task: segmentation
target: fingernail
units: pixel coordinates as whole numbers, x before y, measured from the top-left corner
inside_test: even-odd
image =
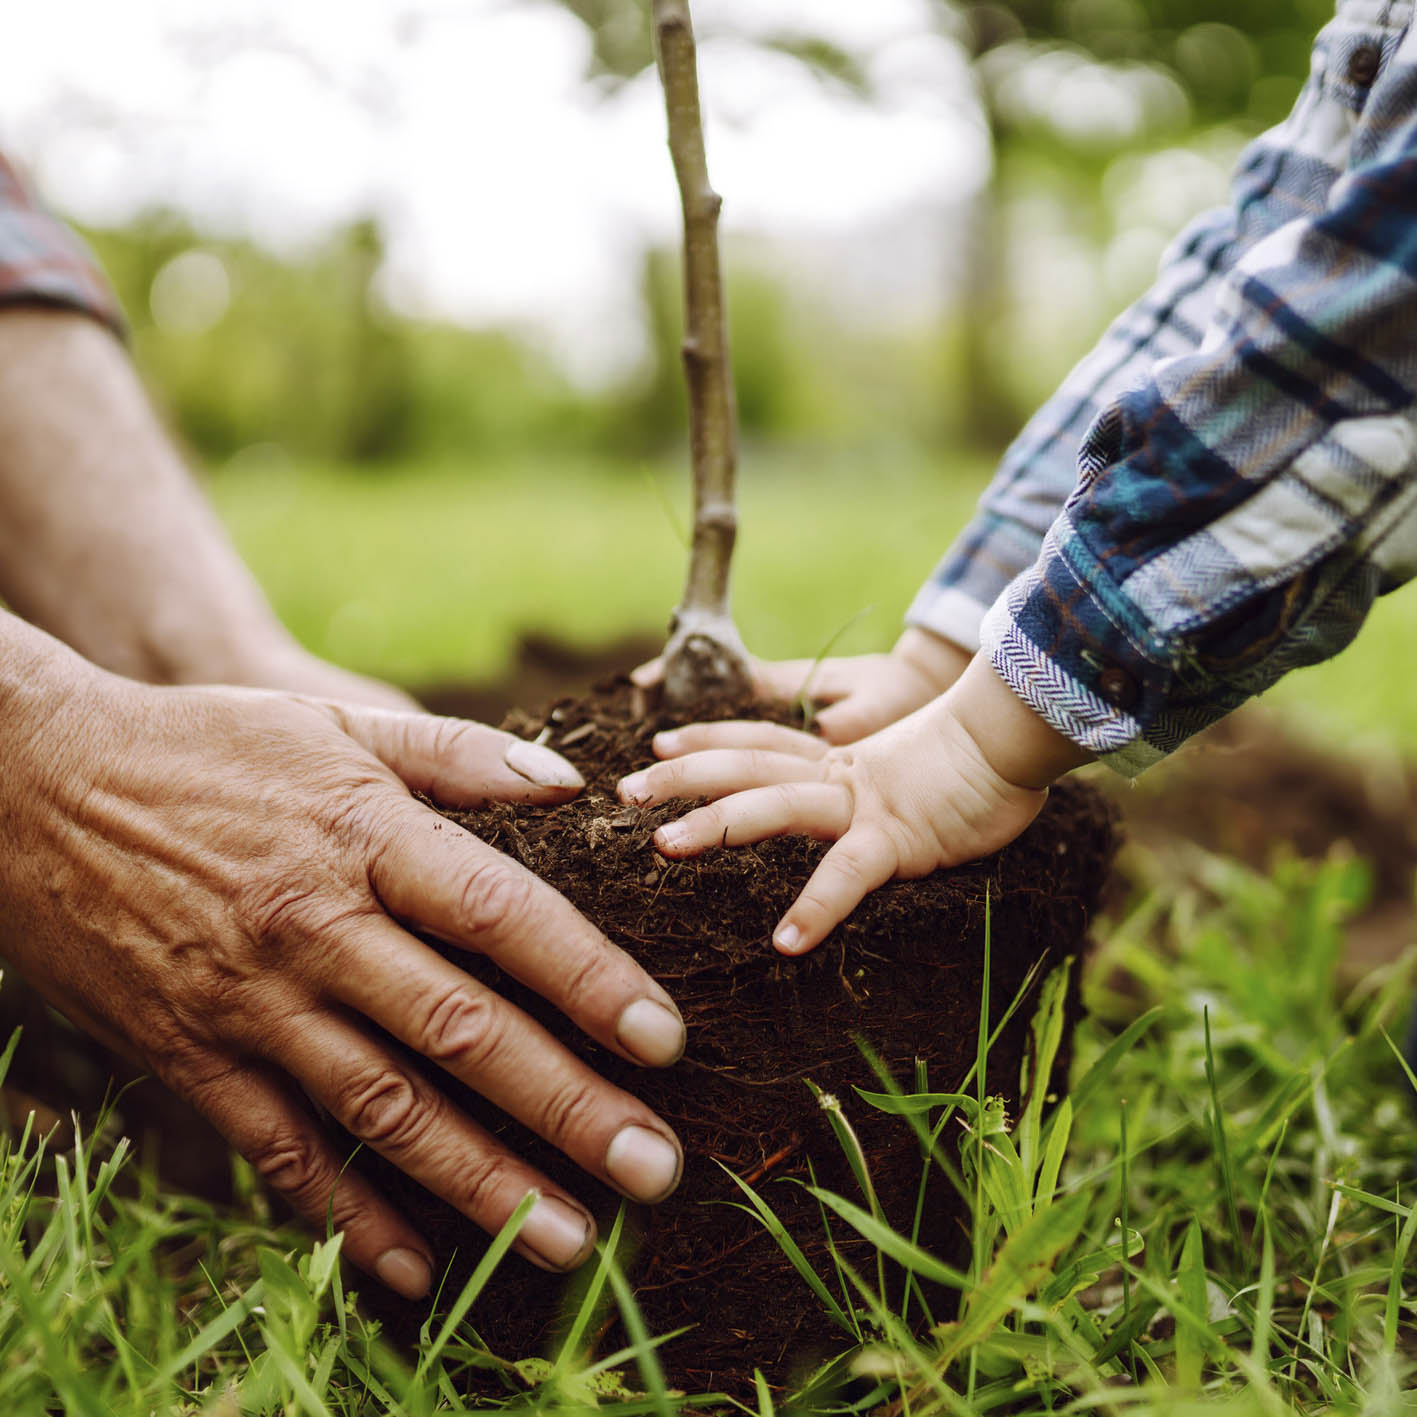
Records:
[[[424,1296],[430,1288],[432,1276],[428,1262],[416,1252],[406,1248],[396,1248],[385,1252],[375,1261],[375,1274],[381,1282],[406,1299],[415,1300]]]
[[[619,792],[622,799],[638,804],[646,802],[649,796],[646,780],[647,776],[646,772],[639,772],[627,776],[620,781]]]
[[[676,754],[680,746],[681,740],[679,733],[673,730],[668,730],[656,734],[652,741],[653,748],[658,753],[665,756],[672,756]]]
[[[612,1181],[631,1198],[647,1203],[655,1203],[667,1197],[677,1185],[682,1167],[682,1157],[678,1147],[662,1135],[647,1128],[632,1124],[621,1129],[612,1140],[606,1154],[605,1168]]]
[[[640,1062],[648,1066],[668,1066],[681,1058],[686,1042],[685,1027],[680,1017],[670,1009],[650,998],[641,998],[628,1005],[621,1014],[616,1027],[616,1040]]]
[[[686,838],[686,834],[680,823],[670,823],[662,826],[655,832],[655,840],[666,847],[673,848],[682,845]]]
[[[801,931],[797,926],[789,924],[780,927],[774,934],[773,943],[778,950],[785,953],[795,953],[800,949]]]
[[[565,1270],[573,1268],[589,1255],[594,1238],[592,1222],[585,1213],[555,1197],[543,1196],[530,1212],[519,1233],[518,1240],[554,1269]]]
[[[583,777],[568,761],[553,751],[540,745],[519,740],[509,745],[504,754],[504,763],[514,772],[538,786],[557,788],[579,788],[585,786]]]

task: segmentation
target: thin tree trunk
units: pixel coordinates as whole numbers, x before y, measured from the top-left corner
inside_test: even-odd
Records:
[[[675,612],[665,656],[664,690],[670,703],[687,707],[708,693],[748,689],[747,655],[730,613],[729,588],[731,559],[736,536],[735,483],[737,456],[737,427],[717,238],[721,200],[709,182],[700,109],[695,45],[687,0],[654,0],[653,12],[659,69],[665,93],[670,150],[682,201],[684,232],[685,334],[683,354],[688,392],[695,514],[688,576],[682,601]]]

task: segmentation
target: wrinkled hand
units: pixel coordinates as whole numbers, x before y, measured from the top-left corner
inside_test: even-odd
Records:
[[[952,691],[904,719],[851,746],[829,747],[814,736],[776,725],[746,722],[701,724],[655,736],[655,750],[669,759],[621,780],[620,798],[642,807],[680,797],[707,797],[712,803],[658,829],[654,844],[667,857],[688,857],[714,846],[737,846],[779,835],[801,834],[835,842],[773,933],[773,944],[784,954],[801,954],[815,947],[871,891],[892,878],[914,878],[988,854],[1013,840],[1035,817],[1045,801],[1047,782],[1088,757],[1051,729],[1012,695],[983,660],[976,660]]]
[[[914,711],[948,689],[964,670],[970,657],[967,651],[925,630],[908,628],[889,653],[831,658],[772,661],[751,658],[750,667],[754,692],[764,699],[793,702],[803,697],[829,705],[814,716],[815,728],[826,741],[839,744],[855,741]],[[638,667],[630,677],[642,687],[653,687],[662,677],[662,660],[656,659]]]
[[[428,1289],[432,1252],[405,1219],[351,1168],[317,1122],[310,1098],[349,1131],[486,1229],[496,1231],[531,1188],[542,1196],[519,1235],[521,1252],[544,1267],[567,1269],[589,1255],[595,1231],[587,1211],[477,1127],[383,1041],[385,1033],[421,1053],[557,1146],[589,1173],[638,1200],[657,1201],[676,1185],[682,1156],[671,1131],[641,1103],[602,1080],[534,1022],[418,940],[411,929],[487,955],[619,1055],[651,1066],[671,1063],[683,1049],[683,1023],[667,994],[554,892],[515,863],[415,801],[410,788],[454,806],[495,798],[557,802],[579,790],[579,775],[558,755],[480,725],[252,690],[147,687],[97,671],[38,632],[0,615],[0,809],[8,838],[0,864],[0,951],[52,1002],[89,1031],[136,1057],[203,1112],[305,1218],[322,1227],[328,1210],[352,1260],[410,1298]]]

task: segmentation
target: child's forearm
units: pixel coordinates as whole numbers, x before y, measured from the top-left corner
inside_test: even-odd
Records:
[[[994,772],[1005,781],[1019,788],[1042,789],[1070,770],[1093,760],[1093,755],[1053,729],[1009,689],[983,653],[977,654],[951,689],[938,702],[942,712],[950,712],[971,737]]]

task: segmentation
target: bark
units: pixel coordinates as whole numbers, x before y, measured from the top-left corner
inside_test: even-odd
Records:
[[[695,44],[687,0],[654,0],[653,13],[659,70],[665,93],[670,149],[682,202],[684,235],[685,334],[683,355],[688,394],[695,512],[689,568],[684,595],[674,615],[665,656],[665,692],[671,704],[688,705],[714,693],[747,691],[749,680],[747,656],[729,610],[730,567],[737,525],[734,493],[737,457],[737,427],[717,237],[721,200],[709,181],[700,108]]]

